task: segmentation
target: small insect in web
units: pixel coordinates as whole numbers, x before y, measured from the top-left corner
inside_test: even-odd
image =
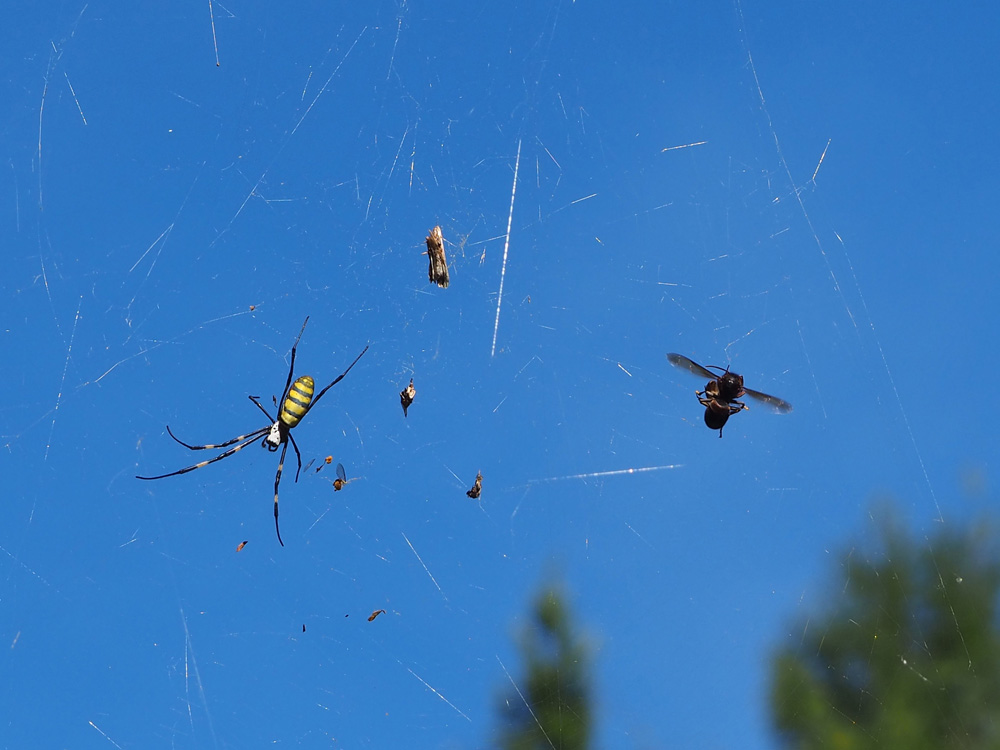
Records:
[[[483,478],[481,473],[478,473],[473,487],[466,492],[467,496],[473,499],[478,499],[480,496],[482,488],[482,482]]]
[[[709,378],[704,390],[697,392],[699,403],[705,407],[704,419],[706,426],[713,430],[718,429],[720,439],[724,425],[732,415],[749,408],[738,399],[749,396],[768,406],[777,413],[789,413],[792,409],[791,404],[779,398],[744,387],[744,380],[742,376],[717,366],[703,367],[681,354],[669,353],[666,358],[675,366],[688,371],[697,376]],[[709,368],[720,371],[719,375],[711,372]]]
[[[301,455],[291,431],[319,401],[327,391],[342,380],[369,349],[367,345],[346,370],[314,396],[315,383],[311,376],[300,376],[292,382],[297,347],[309,319],[308,315],[291,350],[291,360],[277,419],[272,418],[256,396],[248,396],[254,405],[263,412],[272,424],[218,444],[190,445],[177,438],[167,426],[169,436],[189,450],[212,450],[238,444],[215,457],[170,473],[150,477],[140,476],[135,477],[144,480],[155,480],[187,473],[229,457],[262,437],[261,445],[272,452],[282,448],[274,484],[274,513],[276,532],[279,542],[283,547],[278,522],[278,491],[283,469],[283,465],[289,441],[295,450],[297,461],[296,483],[302,468]]]
[[[408,386],[400,392],[400,399],[405,418],[409,407],[413,402],[416,395],[413,379],[411,378]]]
[[[373,612],[368,618],[368,622],[371,622],[377,618],[381,614],[385,613],[385,609],[380,609]]]
[[[335,491],[340,491],[346,485],[358,479],[357,477],[348,480],[346,477],[346,472],[343,464],[338,463],[336,469],[337,479],[332,482]]]
[[[328,465],[332,463],[333,457],[331,456],[327,456],[322,464],[321,464],[316,468],[315,472],[318,473],[323,469],[325,465]],[[313,461],[311,461],[309,465],[306,467],[307,469],[312,465]]]
[[[440,226],[435,226],[426,239],[427,253],[429,260],[429,281],[436,284],[441,288],[447,288],[449,284],[449,276],[445,254],[443,236]]]
[[[241,551],[248,543],[248,540],[245,540],[238,545],[236,549],[237,552]]]

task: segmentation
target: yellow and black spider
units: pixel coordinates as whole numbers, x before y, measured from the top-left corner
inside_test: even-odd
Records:
[[[369,346],[364,349],[345,371],[313,397],[315,381],[309,376],[300,376],[292,383],[297,345],[309,319],[308,315],[291,350],[291,364],[282,397],[281,407],[276,421],[259,402],[259,397],[249,396],[250,400],[273,422],[269,425],[219,444],[199,445],[190,445],[177,438],[167,425],[167,432],[174,440],[190,450],[208,450],[228,447],[237,443],[241,443],[213,458],[173,472],[152,477],[136,476],[143,480],[154,480],[187,473],[223,459],[239,451],[263,436],[262,445],[272,452],[282,448],[274,486],[274,514],[276,531],[279,543],[283,546],[278,525],[278,490],[288,443],[291,442],[296,454],[298,464],[296,482],[302,467],[300,452],[290,431],[297,425],[328,390],[342,380],[367,351]]]

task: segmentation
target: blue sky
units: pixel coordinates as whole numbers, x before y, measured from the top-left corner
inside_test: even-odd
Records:
[[[872,8],[791,3],[580,3],[215,3],[205,4],[160,7],[98,3],[8,9],[4,53],[0,235],[3,244],[0,454],[9,503],[0,537],[0,641],[4,747],[233,747],[237,746],[482,747],[495,733],[499,697],[523,674],[515,642],[539,585],[561,579],[592,649],[598,747],[777,747],[766,709],[768,655],[801,635],[802,622],[844,587],[836,553],[850,540],[873,538],[872,500],[890,495],[919,534],[969,519],[988,503],[960,489],[964,472],[996,473],[996,430],[978,379],[995,371],[997,239],[997,13],[920,3]],[[218,442],[266,425],[246,396],[281,395],[291,345],[308,314],[295,369],[327,384],[370,342],[371,350],[294,432],[306,462],[332,455],[356,480],[334,495],[332,466],[281,482],[282,549],[274,536],[270,499],[277,457],[255,445],[209,468],[152,483],[135,480],[202,460],[172,441]],[[742,372],[748,385],[792,402],[790,416],[755,408],[731,418],[722,440],[703,426],[694,391],[705,384],[668,364],[669,351]],[[448,290],[427,284],[424,236],[440,223],[452,272]],[[404,420],[397,394],[413,377],[418,397]],[[479,502],[465,496],[479,470],[485,478]]]

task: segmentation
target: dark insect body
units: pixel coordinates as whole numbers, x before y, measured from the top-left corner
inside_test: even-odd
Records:
[[[403,411],[406,418],[409,406],[413,403],[416,395],[416,391],[414,387],[413,379],[411,378],[409,385],[400,392],[400,399]]]
[[[713,430],[718,429],[720,439],[722,435],[722,430],[730,417],[749,408],[738,399],[748,396],[768,406],[774,411],[780,413],[789,413],[792,409],[792,405],[781,399],[745,387],[743,376],[717,366],[703,367],[681,354],[669,353],[667,357],[672,364],[695,375],[709,379],[704,390],[697,392],[698,400],[705,409],[704,419],[706,426]],[[712,373],[711,369],[718,370],[721,374]]]
[[[478,473],[473,487],[466,492],[467,496],[473,499],[478,499],[480,496],[482,488],[482,482],[483,478],[481,473]]]
[[[290,432],[318,402],[327,391],[342,380],[368,350],[368,345],[344,372],[314,396],[315,381],[309,376],[301,376],[292,383],[297,346],[309,319],[308,315],[291,350],[290,365],[277,419],[273,419],[255,395],[248,398],[273,422],[267,426],[218,444],[190,445],[177,438],[167,425],[168,434],[178,443],[191,450],[211,450],[236,445],[215,457],[170,473],[150,477],[140,476],[135,477],[144,480],[155,480],[190,472],[233,455],[255,441],[262,438],[261,445],[272,452],[282,449],[274,485],[274,512],[276,532],[280,544],[284,547],[278,524],[278,491],[289,441],[296,453],[297,462],[296,483],[302,469],[301,454]]]

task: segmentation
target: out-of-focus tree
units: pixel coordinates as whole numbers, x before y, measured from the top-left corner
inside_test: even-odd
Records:
[[[842,573],[845,579],[827,613],[801,624],[792,637],[796,643],[779,651],[772,663],[771,711],[785,747],[806,750],[816,748],[852,750],[943,750],[963,748],[1000,748],[1000,635],[997,612],[1000,583],[1000,542],[994,525],[983,522],[961,529],[948,524],[932,537],[915,539],[887,513],[879,515],[880,549],[866,560],[853,548],[843,556]]]
[[[536,600],[532,623],[522,633],[519,639],[524,662],[524,678],[512,675],[501,706],[502,725],[498,746],[506,750],[586,750],[590,742],[592,714],[588,672],[588,649],[583,641],[575,632],[563,595],[554,587],[547,587]]]

